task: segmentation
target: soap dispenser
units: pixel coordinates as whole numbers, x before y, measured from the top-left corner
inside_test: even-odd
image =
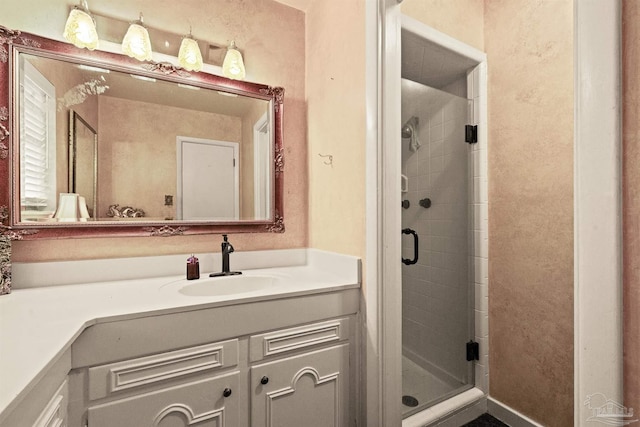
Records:
[[[187,280],[193,280],[198,279],[200,278],[199,265],[199,261],[197,257],[196,257],[192,254],[187,260],[187,269],[186,273],[187,277]]]

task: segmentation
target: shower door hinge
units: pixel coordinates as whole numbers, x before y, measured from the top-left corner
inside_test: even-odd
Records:
[[[468,361],[479,360],[479,343],[476,342],[472,340],[466,344],[466,360]]]
[[[476,143],[478,142],[477,135],[477,130],[478,126],[476,125],[465,125],[465,142],[470,143]]]

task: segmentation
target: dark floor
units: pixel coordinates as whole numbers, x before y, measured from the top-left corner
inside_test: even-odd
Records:
[[[472,421],[461,427],[509,427],[508,425],[495,418],[488,414],[483,414],[483,415]]]

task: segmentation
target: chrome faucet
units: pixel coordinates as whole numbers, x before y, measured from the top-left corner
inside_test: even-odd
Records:
[[[234,275],[239,275],[243,272],[235,271],[230,271],[229,261],[231,253],[235,251],[232,245],[228,240],[228,236],[225,234],[223,234],[223,241],[221,244],[222,266],[222,271],[218,273],[211,273],[209,277],[214,277]]]

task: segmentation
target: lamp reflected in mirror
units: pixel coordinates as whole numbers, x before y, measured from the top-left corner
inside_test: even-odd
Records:
[[[89,217],[85,198],[76,193],[60,193],[58,204],[54,217],[59,222],[86,222]]]

